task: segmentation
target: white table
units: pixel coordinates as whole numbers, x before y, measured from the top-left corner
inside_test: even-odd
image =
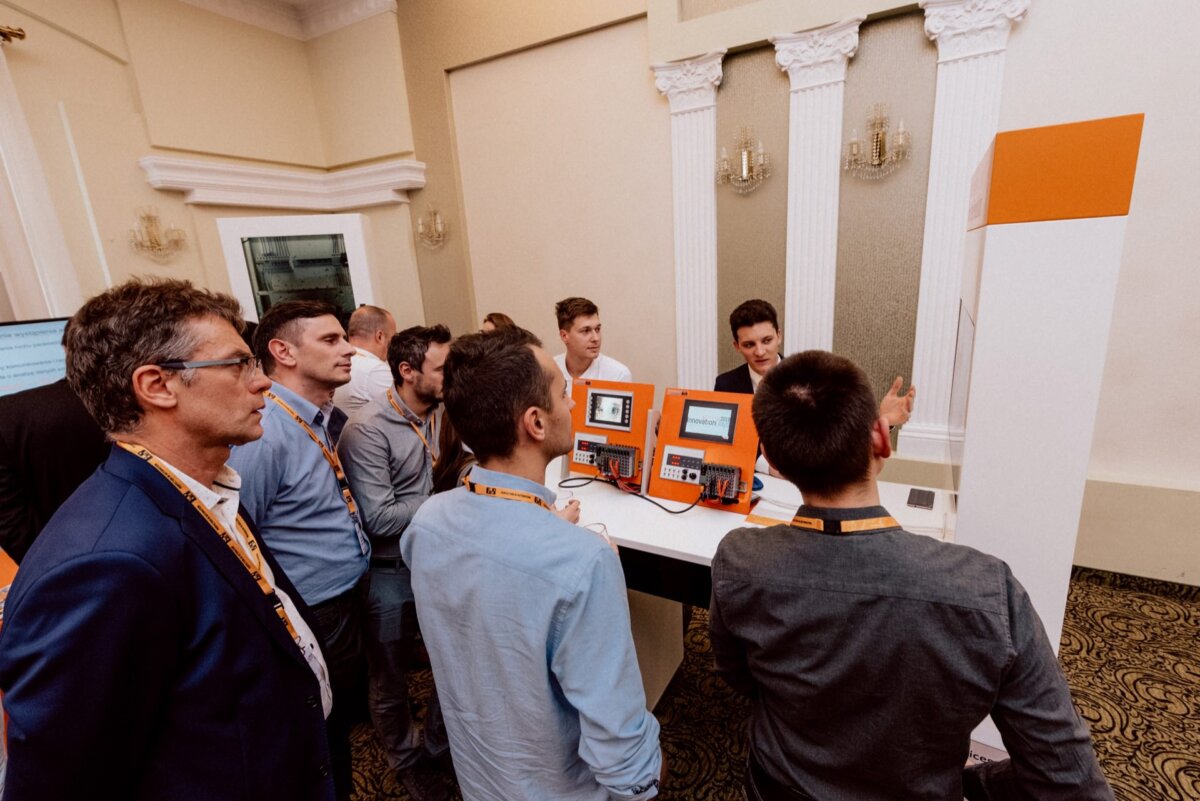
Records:
[[[619,546],[627,583],[633,635],[649,707],[654,706],[683,659],[682,602],[707,607],[711,585],[710,565],[720,540],[732,529],[753,525],[741,514],[700,506],[675,516],[599,480],[578,488],[558,489],[563,474],[561,457],[547,467],[545,484],[560,495],[560,504],[569,496],[581,502],[580,525],[603,523],[610,538]],[[906,530],[942,539],[953,503],[949,493],[935,490],[933,509],[927,510],[907,506],[910,485],[879,483],[880,502]],[[764,486],[757,494],[762,499],[753,512],[788,521],[802,501],[798,490],[786,481],[758,474]],[[669,509],[684,509],[685,504],[654,498]],[[571,473],[573,479],[585,478]]]

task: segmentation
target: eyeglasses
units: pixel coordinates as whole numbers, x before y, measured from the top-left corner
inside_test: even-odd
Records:
[[[242,378],[250,378],[258,375],[261,370],[261,361],[258,357],[251,355],[214,360],[182,361],[178,360],[162,362],[155,365],[165,369],[176,370],[192,369],[220,366],[232,366],[237,365],[242,367]]]

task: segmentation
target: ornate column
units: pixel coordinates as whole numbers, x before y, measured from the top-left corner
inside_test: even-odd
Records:
[[[791,85],[788,164],[788,192],[784,332],[784,350],[789,354],[812,348],[831,349],[833,342],[843,100],[846,64],[858,47],[858,27],[865,17],[859,16],[826,27],[802,33],[773,37],[777,65],[788,73]]]
[[[671,119],[674,232],[675,292],[678,384],[683,387],[706,389],[711,387],[717,371],[717,254],[715,196],[716,133],[716,88],[721,80],[724,49],[693,60],[651,66],[656,75],[656,87],[669,99]]]
[[[1004,67],[1004,56],[1011,25],[1025,16],[1031,0],[925,0],[919,4],[926,11],[925,33],[937,43],[939,55],[915,341],[912,382],[918,387],[918,397],[913,416],[899,434],[899,454],[905,457],[942,461],[947,459],[948,423],[971,176],[997,132]]]
[[[20,319],[65,316],[72,314],[81,305],[83,298],[37,150],[7,65],[4,47],[0,47],[0,263],[14,313]]]

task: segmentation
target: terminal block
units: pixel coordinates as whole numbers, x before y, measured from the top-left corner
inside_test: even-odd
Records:
[[[638,449],[632,446],[609,444],[592,444],[590,449],[593,456],[593,464],[602,475],[620,479],[632,478],[638,471],[640,464]]]
[[[740,480],[740,468],[731,465],[717,464],[705,462],[701,466],[699,483],[704,488],[706,497],[712,500],[718,500],[724,503],[732,503],[736,502],[742,487]]]

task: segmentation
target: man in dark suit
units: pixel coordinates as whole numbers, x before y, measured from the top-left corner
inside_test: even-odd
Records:
[[[0,546],[19,564],[35,538],[57,509],[109,454],[109,447],[104,434],[63,379],[47,385],[0,397]]]
[[[732,311],[729,320],[734,346],[746,363],[717,376],[714,391],[754,394],[761,380],[782,358],[779,352],[781,341],[776,310],[769,302],[761,299],[752,299],[743,302]],[[912,385],[904,395],[900,395],[904,379],[898,375],[880,403],[880,413],[892,428],[902,425],[911,416],[916,390]]]
[[[261,798],[332,801],[333,791],[324,721],[332,706],[328,674],[306,605],[238,507],[239,476],[225,465],[230,446],[261,437],[262,392],[270,385],[238,332],[242,322],[236,300],[177,281],[138,282],[134,280],[90,300],[74,317],[67,337],[67,378],[97,422],[115,441],[109,460],[68,499],[29,550],[9,594],[0,636],[0,689],[8,719],[6,801],[100,798],[174,801]]]

